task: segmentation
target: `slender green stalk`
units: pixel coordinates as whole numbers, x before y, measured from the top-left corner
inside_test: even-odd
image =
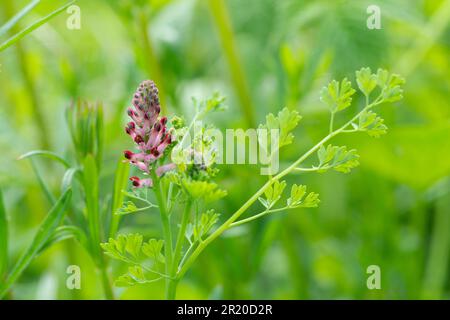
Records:
[[[450,248],[450,234],[448,231],[448,227],[450,224],[450,213],[448,209],[450,204],[450,194],[448,193],[450,182],[446,181],[445,183],[446,193],[436,201],[436,212],[434,222],[429,255],[427,262],[423,287],[422,298],[427,299],[441,299],[445,287],[447,272],[449,264]]]
[[[172,235],[168,213],[166,207],[165,198],[163,197],[160,183],[159,179],[154,171],[156,170],[151,170],[151,174],[154,186],[153,189],[158,203],[160,214],[161,219],[163,227],[163,230],[165,245],[164,247],[166,260],[165,267],[165,274],[170,275],[171,268],[173,260]],[[171,279],[166,279],[166,297],[168,296]]]
[[[252,221],[271,213],[279,212],[291,209],[298,208],[296,207],[290,207],[286,206],[284,207],[275,209],[267,210],[261,212],[257,214],[241,220],[234,222],[229,226],[232,227],[233,227],[241,225]]]
[[[329,133],[333,132],[333,128],[334,122],[335,112],[331,112],[331,114],[329,126]]]
[[[217,229],[207,238],[202,242],[199,245],[189,258],[186,261],[177,274],[177,278],[181,279],[203,250],[214,240],[231,227],[234,222],[258,199],[273,182],[280,179],[293,171],[304,161],[318,150],[321,146],[344,130],[354,122],[362,113],[376,105],[381,103],[380,96],[371,104],[367,105],[357,114],[340,128],[330,133],[283,171],[271,178],[241,207],[223,224]]]
[[[186,230],[189,220],[191,210],[192,202],[190,199],[188,199],[183,213],[180,227],[175,248],[170,274],[171,277],[175,278],[182,252],[182,248],[185,238],[185,234]],[[178,280],[176,279],[170,281],[169,285],[168,294],[167,298],[171,300],[175,299],[176,295],[176,291]]]
[[[3,281],[7,269],[8,263],[8,224],[5,207],[4,207],[2,190],[0,188],[0,281]]]
[[[105,296],[106,299],[110,300],[114,300],[114,294],[108,272],[106,262],[105,262],[103,257],[101,257],[101,266],[100,264],[99,269],[101,276],[102,284]]]
[[[121,216],[116,213],[122,204],[124,196],[122,190],[125,189],[128,181],[128,177],[130,169],[129,165],[121,160],[119,160],[117,166],[115,173],[113,194],[111,210],[111,220],[109,234],[110,237],[114,237],[119,227]]]
[[[250,92],[243,67],[239,57],[231,22],[227,8],[223,0],[208,0],[207,2],[213,17],[212,22],[216,25],[229,67],[231,74],[233,85],[237,95],[248,126],[253,128],[255,125],[254,106],[251,97]]]

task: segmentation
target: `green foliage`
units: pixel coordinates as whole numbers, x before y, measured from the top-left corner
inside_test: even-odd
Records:
[[[204,181],[200,181],[189,179],[183,179],[182,184],[189,196],[196,200],[202,200],[208,203],[216,201],[226,196],[227,192],[224,190],[220,189],[216,183]]]
[[[6,271],[8,264],[8,235],[9,237],[8,228],[8,222],[6,212],[3,201],[3,196],[1,188],[0,191],[0,279],[2,279]]]
[[[290,196],[287,200],[287,207],[290,208],[304,207],[306,208],[317,207],[320,201],[318,197],[320,196],[317,193],[311,192],[305,198],[307,187],[304,185],[299,185],[293,184],[291,188],[291,192]]]
[[[345,77],[340,83],[335,80],[331,81],[328,85],[321,90],[320,96],[320,100],[326,104],[332,113],[336,113],[337,112],[345,109],[351,105],[353,95],[356,91],[352,87],[351,82]]]
[[[40,226],[27,250],[23,253],[8,275],[6,281],[2,281],[0,285],[0,299],[4,296],[11,286],[19,277],[40,251],[50,238],[55,230],[63,219],[66,212],[66,209],[70,201],[72,193],[72,189],[69,189],[61,196],[49,212]]]
[[[101,102],[94,105],[86,101],[77,100],[77,102],[72,104],[69,108],[66,109],[66,120],[68,124],[78,161],[81,163],[86,156],[91,155],[95,158],[97,165],[99,166],[102,157],[103,149],[103,108]]]
[[[293,110],[289,110],[288,108],[284,108],[277,114],[279,115],[275,116],[271,113],[266,116],[266,123],[259,126],[259,129],[263,129],[267,130],[267,135],[263,138],[260,134],[259,139],[262,139],[263,145],[266,145],[264,140],[271,142],[272,140],[272,130],[278,130],[279,137],[279,143],[278,148],[291,144],[293,140],[294,136],[292,132],[296,127],[301,119],[302,118],[297,111]]]
[[[151,239],[147,241],[149,242],[144,243],[142,247],[142,251],[146,256],[159,262],[164,263],[165,261],[164,257],[162,253],[162,249],[164,245],[164,241],[162,240]]]
[[[258,199],[263,205],[266,209],[271,209],[278,201],[281,197],[286,186],[286,182],[284,181],[279,182],[281,181],[276,180],[273,184],[268,187],[264,192],[265,198],[259,197]]]
[[[341,147],[329,145],[326,148],[322,145],[317,152],[319,160],[318,171],[323,173],[329,169],[333,169],[339,172],[348,173],[352,169],[359,165],[359,156],[354,149],[348,151],[346,146]]]
[[[388,102],[393,102],[403,99],[403,90],[401,86],[405,83],[404,78],[399,75],[395,74],[390,74],[385,70],[379,69],[377,73],[377,83],[381,90],[381,94],[383,101]]]
[[[354,126],[356,130],[368,132],[367,133],[369,136],[377,138],[387,133],[387,127],[384,123],[384,119],[377,116],[377,114],[371,111],[364,111],[360,116],[358,125]]]
[[[66,160],[55,153],[50,151],[42,150],[34,150],[36,151],[31,151],[24,154],[17,158],[20,160],[30,158],[37,156],[47,157],[48,158],[56,161],[60,163],[67,168],[70,168],[71,166]]]
[[[108,242],[101,244],[101,248],[105,251],[106,254],[113,258],[127,263],[134,262],[139,263],[142,259],[149,258],[155,262],[164,262],[164,257],[161,252],[164,244],[163,240],[150,239],[146,242],[143,242],[143,236],[140,234],[119,234],[116,239],[110,238]]]
[[[165,263],[165,259],[162,251],[164,244],[163,240],[150,239],[144,243],[142,234],[119,234],[116,239],[110,238],[108,242],[100,244],[106,255],[121,261],[128,265],[128,272],[118,277],[115,282],[116,286],[125,287],[152,282],[162,279],[162,275],[157,270],[160,265]]]
[[[203,238],[208,235],[212,228],[218,221],[220,214],[216,213],[215,210],[211,209],[206,212],[201,214],[199,219],[193,223],[189,223],[186,229],[185,236],[190,243],[194,243],[198,241],[202,241]]]
[[[4,42],[0,44],[0,52],[4,50],[13,45],[21,39],[33,31],[46,23],[54,17],[58,15],[64,11],[77,0],[74,0],[59,8],[55,10],[46,16],[38,20],[18,33],[14,35],[10,38]],[[34,1],[24,8],[14,17],[5,25],[0,29],[0,35],[6,32],[14,26],[20,18],[27,14],[37,3]]]
[[[368,97],[377,85],[377,81],[378,79],[377,75],[371,73],[371,69],[369,68],[361,68],[360,70],[356,71],[356,80],[359,88],[364,95]]]
[[[226,109],[226,106],[224,105],[225,99],[225,97],[221,96],[220,93],[216,92],[210,98],[200,101],[200,102],[194,99],[194,105],[198,114],[197,119],[201,119],[202,118],[209,113],[212,112],[222,111]]]

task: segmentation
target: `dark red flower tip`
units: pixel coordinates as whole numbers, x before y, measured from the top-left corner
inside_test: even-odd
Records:
[[[160,121],[162,125],[165,125],[167,122],[167,117],[163,116],[165,117],[162,117]]]
[[[153,156],[158,157],[160,154],[157,149],[158,148],[154,147],[150,150],[150,152]]]
[[[137,176],[133,176],[128,179],[131,181],[132,181],[133,186],[137,187],[140,186],[140,180]]]
[[[134,140],[135,142],[139,144],[140,143],[144,142],[144,140],[142,136],[140,135],[136,135],[135,139]]]
[[[125,150],[124,153],[125,158],[127,159],[131,159],[134,153],[128,150]]]
[[[133,122],[129,122],[127,125],[128,128],[131,129],[135,129],[135,123]]]
[[[159,122],[158,122],[154,125],[154,129],[157,131],[160,131],[162,127],[161,123]]]

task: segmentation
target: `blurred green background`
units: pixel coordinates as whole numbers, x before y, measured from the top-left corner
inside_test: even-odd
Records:
[[[114,170],[123,150],[133,147],[123,128],[131,96],[140,81],[151,78],[157,82],[166,113],[184,115],[187,120],[193,114],[191,97],[205,98],[217,90],[227,97],[228,110],[208,119],[222,129],[252,127],[263,121],[267,113],[276,112],[285,106],[298,110],[304,117],[295,134],[297,140],[281,154],[282,164],[296,158],[327,133],[329,113],[318,99],[320,90],[330,79],[348,76],[354,83],[354,71],[364,66],[384,68],[406,77],[404,100],[379,110],[390,130],[386,136],[374,140],[361,133],[338,138],[335,143],[359,149],[361,166],[348,175],[333,173],[290,176],[289,182],[306,184],[322,198],[319,208],[274,215],[225,235],[205,251],[179,287],[178,298],[273,299],[450,299],[450,198],[449,194],[450,148],[450,1],[415,1],[187,0],[183,1],[79,0],[75,3],[81,8],[81,30],[70,30],[65,26],[70,14],[62,13],[0,54],[0,182],[10,222],[10,258],[14,262],[27,245],[50,206],[28,161],[16,161],[19,155],[34,149],[48,149],[73,158],[68,128],[64,120],[64,110],[76,98],[104,102],[105,146],[100,191],[106,200],[111,193]],[[14,287],[13,297],[17,299],[101,299],[103,295],[94,264],[78,243],[69,240],[58,244],[33,262]],[[258,189],[266,178],[253,166],[222,166],[218,181],[230,194],[216,207],[224,219]],[[147,236],[159,235],[161,229],[157,214],[144,214],[124,218],[119,232],[140,232]],[[163,299],[163,282],[150,285],[115,290],[122,299]],[[37,162],[40,172],[56,195],[64,172],[57,164],[42,159]],[[17,31],[67,2],[44,0],[15,27]],[[0,26],[26,5],[28,1],[2,0],[0,4]],[[68,290],[65,286],[67,265],[80,265],[82,274],[82,290]],[[380,265],[382,290],[368,290],[366,268],[371,265]],[[366,8],[372,4],[380,6],[382,29],[368,30]],[[116,277],[124,266],[112,262],[112,272]],[[356,102],[347,115],[358,107]]]

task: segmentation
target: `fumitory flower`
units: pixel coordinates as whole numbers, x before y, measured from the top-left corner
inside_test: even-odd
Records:
[[[167,117],[160,117],[160,103],[158,94],[158,90],[154,82],[150,80],[146,80],[141,83],[134,94],[132,101],[133,106],[128,108],[127,112],[131,120],[125,127],[126,133],[130,135],[136,144],[139,151],[135,153],[129,150],[124,151],[125,158],[145,174],[149,174],[151,170],[155,170],[155,172],[159,177],[165,172],[176,167],[171,163],[155,168],[157,159],[162,158],[167,147],[173,143],[173,137],[166,127],[167,121]],[[133,175],[130,179],[135,187],[151,187],[153,183],[150,178],[142,179]]]

